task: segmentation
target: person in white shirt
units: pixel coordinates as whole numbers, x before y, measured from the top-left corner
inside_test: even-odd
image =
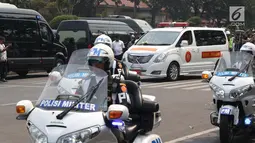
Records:
[[[125,48],[124,42],[121,40],[120,39],[119,35],[118,37],[117,35],[116,40],[113,41],[112,46],[114,53],[114,55],[116,59],[121,60],[122,59],[123,51]]]
[[[9,43],[7,47],[5,47],[4,42],[5,42],[5,38],[1,36],[0,37],[0,77],[1,81],[6,82],[6,78],[5,80],[7,73],[7,52],[6,50],[12,45],[10,44]]]

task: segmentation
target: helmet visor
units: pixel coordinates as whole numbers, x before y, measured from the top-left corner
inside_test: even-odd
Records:
[[[253,55],[253,52],[251,51],[240,51],[242,52]]]
[[[108,58],[104,57],[89,57],[88,62],[89,65],[95,67],[102,69],[104,69],[104,66],[107,61]]]

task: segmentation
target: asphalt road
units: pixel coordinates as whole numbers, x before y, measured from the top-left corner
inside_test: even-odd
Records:
[[[212,95],[207,83],[202,83],[199,78],[187,77],[175,82],[167,82],[163,80],[154,79],[144,80],[142,83],[143,94],[155,95],[160,105],[163,120],[161,124],[154,132],[160,135],[165,143],[170,143],[219,143],[217,129],[209,123],[209,114],[212,108],[211,103],[211,99]],[[0,143],[24,143],[29,141],[28,134],[25,125],[25,121],[17,121],[15,107],[16,103],[20,100],[28,99],[34,101],[38,98],[42,90],[47,79],[47,73],[37,74],[29,75],[26,79],[21,79],[15,76],[9,77],[8,82],[6,83],[0,83],[0,113],[1,117],[0,124]],[[235,140],[235,142],[243,142],[242,138]]]

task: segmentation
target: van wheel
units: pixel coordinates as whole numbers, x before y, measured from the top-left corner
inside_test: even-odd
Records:
[[[175,81],[179,79],[180,75],[179,76],[180,70],[179,66],[177,62],[174,62],[170,63],[170,64],[167,71],[167,80],[171,81]]]
[[[61,59],[57,59],[55,65],[57,67],[64,64],[64,61]]]
[[[65,69],[63,68],[65,67],[60,67],[58,66],[64,65],[64,61],[61,59],[57,59],[56,61],[56,65],[55,66],[58,71],[62,74],[64,74]]]
[[[26,76],[28,73],[28,71],[17,71],[19,72],[15,72],[21,77],[26,77]]]

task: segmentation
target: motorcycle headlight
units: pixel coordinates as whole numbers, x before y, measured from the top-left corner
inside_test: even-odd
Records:
[[[81,130],[76,132],[70,133],[59,138],[57,142],[58,143],[85,143],[89,140],[91,135],[91,131],[87,129],[83,129],[85,130]]]
[[[30,135],[34,143],[47,143],[48,141],[48,140],[47,136],[34,125],[31,123],[30,122],[30,126],[28,128]]]
[[[209,84],[211,89],[215,92],[215,95],[221,98],[224,98],[225,92],[225,91],[216,85],[211,83]]]
[[[243,86],[239,88],[231,90],[230,93],[230,98],[237,98],[245,94],[253,88],[253,85],[245,85],[247,86]]]
[[[162,62],[167,58],[168,54],[169,53],[163,53],[159,55],[155,58],[154,62],[157,63]]]

